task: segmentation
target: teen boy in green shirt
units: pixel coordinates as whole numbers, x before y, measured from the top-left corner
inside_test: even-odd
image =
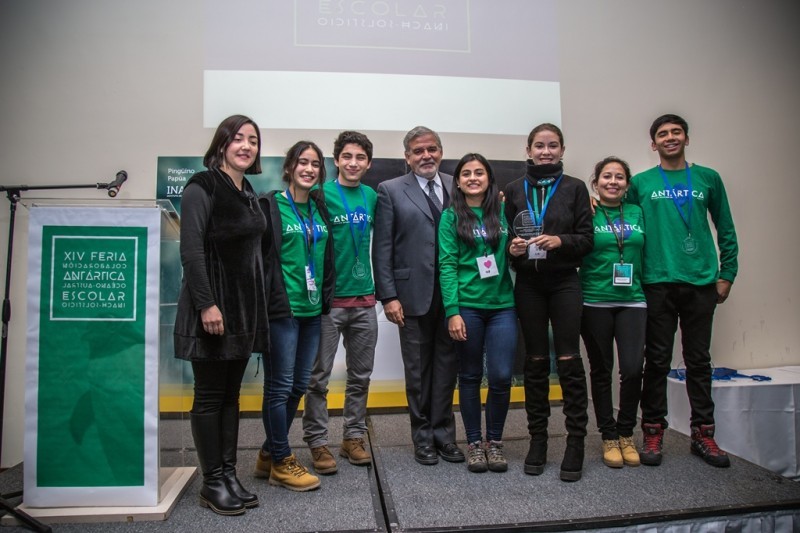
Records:
[[[360,182],[371,165],[373,145],[365,135],[352,131],[344,131],[335,139],[333,154],[338,171],[337,179],[325,183],[323,190],[330,215],[334,244],[336,277],[333,304],[330,314],[322,316],[320,348],[306,395],[303,419],[304,439],[311,449],[314,469],[321,474],[334,474],[337,470],[336,462],[328,447],[328,408],[327,401],[328,385],[340,337],[344,338],[347,374],[343,414],[344,422],[343,440],[339,454],[353,464],[366,465],[372,461],[364,439],[366,431],[366,408],[370,379],[373,369],[378,330],[374,284],[370,260],[370,235],[373,225],[377,195],[373,189]]]
[[[687,392],[691,408],[691,451],[713,466],[726,467],[730,465],[729,457],[715,443],[714,405],[711,395],[712,368],[710,350],[713,316],[716,305],[726,301],[738,270],[738,243],[725,189],[719,174],[712,169],[685,162],[685,148],[689,143],[687,121],[676,115],[668,114],[655,119],[650,130],[653,150],[659,153],[660,165],[633,177],[627,198],[642,207],[648,230],[644,251],[644,288],[648,309],[644,374],[641,404],[644,441],[641,462],[653,466],[661,464],[663,433],[667,426],[667,375],[670,370],[675,333],[680,319]],[[709,213],[716,228],[719,256],[708,221]]]

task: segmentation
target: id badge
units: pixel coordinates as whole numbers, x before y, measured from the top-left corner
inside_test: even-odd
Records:
[[[498,269],[494,254],[490,254],[485,256],[476,258],[477,263],[481,279],[494,277],[499,275]]]
[[[317,289],[316,283],[313,275],[312,275],[310,266],[306,265],[305,269],[306,279],[307,291],[316,291]]]
[[[547,251],[541,248],[535,244],[530,244],[528,247],[528,259],[546,259],[547,255]]]
[[[628,263],[615,263],[613,266],[612,282],[614,286],[631,286],[633,279],[633,265]]]

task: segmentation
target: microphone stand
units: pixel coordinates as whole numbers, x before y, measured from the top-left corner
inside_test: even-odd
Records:
[[[3,434],[6,372],[8,349],[8,327],[11,316],[10,289],[13,245],[16,209],[22,191],[37,190],[78,189],[109,189],[113,182],[79,185],[64,185],[30,186],[24,185],[4,186],[0,185],[0,192],[5,192],[10,204],[10,213],[7,252],[4,299],[2,305],[2,337],[0,341],[0,458],[2,458],[2,438]],[[37,532],[48,533],[52,531],[51,527],[38,521],[9,503],[7,499],[22,496],[22,490],[6,494],[0,494],[0,510],[13,516],[20,522]]]

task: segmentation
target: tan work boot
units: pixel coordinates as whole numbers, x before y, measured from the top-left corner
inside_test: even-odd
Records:
[[[366,465],[371,463],[371,455],[366,449],[366,444],[364,439],[360,437],[356,438],[348,439],[343,440],[340,450],[340,456],[347,458],[352,465]]]
[[[254,471],[254,477],[259,478],[266,479],[270,477],[271,470],[272,466],[272,460],[270,454],[259,449],[256,464]]]
[[[273,463],[269,480],[269,485],[280,486],[295,491],[307,491],[315,489],[320,486],[319,478],[309,473],[307,469],[297,461],[294,454],[285,458],[279,463]]]
[[[332,454],[326,445],[317,447],[313,447],[310,449],[312,456],[314,470],[319,474],[332,474],[337,472],[337,464]]]
[[[618,440],[603,440],[603,462],[608,466],[614,468],[619,468],[623,467],[623,458],[620,449],[620,444]]]
[[[640,457],[633,440],[632,436],[627,437],[620,437],[619,442],[621,454],[623,459],[624,465],[636,467],[640,465]]]

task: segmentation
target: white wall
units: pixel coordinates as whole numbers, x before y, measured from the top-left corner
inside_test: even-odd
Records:
[[[713,348],[716,364],[745,368],[800,364],[800,286],[795,277],[800,258],[800,240],[794,231],[800,224],[793,163],[796,123],[800,115],[800,53],[795,25],[800,18],[798,3],[788,1],[684,0],[558,0],[562,113],[567,148],[566,165],[571,174],[587,178],[595,161],[612,153],[628,159],[635,171],[655,164],[647,132],[651,120],[663,112],[675,112],[688,118],[691,127],[689,159],[717,169],[726,181],[740,240],[740,274],[729,301],[717,310]],[[153,198],[158,155],[202,155],[213,132],[202,127],[202,79],[206,30],[222,39],[241,38],[226,28],[205,27],[203,2],[193,0],[0,0],[0,121],[0,184],[40,185],[110,181],[120,168],[131,175],[119,198]],[[24,205],[18,209],[11,296],[12,307],[1,466],[8,467],[22,460],[26,294],[27,212]],[[445,136],[445,155],[451,158],[475,150],[497,159],[523,158],[525,136]],[[300,136],[317,139],[328,152],[336,131],[271,130],[263,123],[266,155],[278,155]],[[400,157],[402,133],[367,132],[375,144],[377,157]],[[0,204],[0,276],[4,276],[9,203]],[[36,197],[100,197],[88,192],[23,193],[23,204]],[[528,49],[531,65],[538,59],[535,34],[518,43]],[[425,123],[423,107],[417,122]]]

